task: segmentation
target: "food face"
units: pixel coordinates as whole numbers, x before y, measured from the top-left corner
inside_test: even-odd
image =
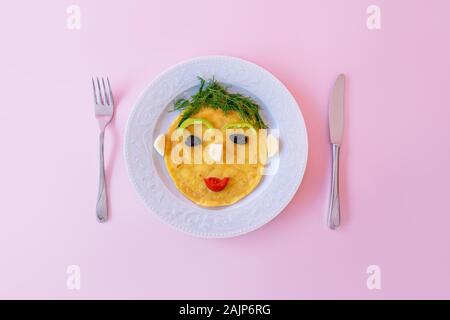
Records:
[[[169,173],[179,191],[196,204],[207,207],[223,206],[232,204],[249,194],[260,183],[264,167],[260,162],[250,163],[249,136],[243,135],[233,136],[233,130],[227,130],[231,133],[227,138],[226,131],[220,130],[227,125],[242,122],[238,114],[234,112],[225,113],[221,110],[205,107],[194,117],[207,120],[218,132],[210,142],[205,140],[207,130],[212,129],[203,124],[197,125],[203,127],[199,130],[194,124],[182,129],[177,128],[181,116],[174,121],[167,132],[164,156],[165,163]],[[202,158],[200,163],[195,163],[192,154],[190,163],[184,163],[188,161],[177,161],[175,153],[177,153],[177,145],[180,152],[193,150],[197,148]],[[222,150],[220,159],[211,157],[210,149],[219,146]],[[244,163],[236,163],[238,149],[245,151]],[[236,160],[231,163],[226,162],[227,156]],[[186,130],[181,134],[173,134],[177,130]],[[199,131],[203,133],[200,137],[193,131]],[[171,136],[177,136],[176,141],[171,141]],[[238,145],[239,141],[244,143],[247,137],[247,143]]]
[[[230,205],[241,199],[253,191],[261,181],[267,156],[273,156],[278,150],[278,141],[272,136],[266,137],[266,125],[259,114],[259,107],[252,99],[236,93],[231,93],[224,87],[214,80],[207,82],[200,78],[200,90],[189,99],[181,99],[175,102],[174,110],[184,110],[170,126],[166,134],[157,137],[154,144],[155,148],[164,158],[167,169],[178,190],[189,199],[200,206],[211,207]]]

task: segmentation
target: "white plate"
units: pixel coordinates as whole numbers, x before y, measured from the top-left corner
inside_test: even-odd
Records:
[[[129,175],[139,195],[150,209],[164,221],[180,230],[196,236],[207,238],[221,238],[237,236],[254,230],[264,225],[280,213],[294,196],[301,182],[306,166],[308,148],[306,127],[300,110],[294,98],[283,84],[266,70],[252,63],[237,58],[220,56],[198,58],[179,64],[164,72],[147,87],[134,107],[127,125],[125,141],[125,158]],[[198,76],[208,79],[213,77],[220,82],[230,86],[232,90],[251,96],[263,107],[262,117],[267,121],[270,128],[279,130],[280,146],[277,174],[264,176],[260,184],[250,195],[230,206],[215,208],[203,208],[194,204],[178,191],[169,176],[163,160],[152,147],[154,139],[161,133],[165,133],[170,122],[177,116],[176,112],[168,112],[176,98],[196,92],[199,83]]]

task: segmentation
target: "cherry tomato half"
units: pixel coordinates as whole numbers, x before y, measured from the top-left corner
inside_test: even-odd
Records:
[[[226,186],[229,180],[229,178],[227,177],[221,179],[216,177],[207,177],[209,178],[205,178],[204,181],[206,185],[211,191],[216,192],[222,191]]]

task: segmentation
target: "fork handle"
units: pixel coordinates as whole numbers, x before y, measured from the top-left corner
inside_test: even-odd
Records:
[[[104,222],[107,220],[108,214],[107,194],[106,187],[105,175],[104,160],[104,131],[101,131],[99,137],[99,168],[100,172],[99,177],[99,187],[97,200],[96,213],[97,218],[98,222]]]
[[[327,224],[330,229],[336,229],[340,224],[340,208],[339,185],[339,162],[340,146],[336,144],[333,144],[333,149],[332,155],[333,159],[332,172],[332,179],[330,199],[330,205],[328,215]]]

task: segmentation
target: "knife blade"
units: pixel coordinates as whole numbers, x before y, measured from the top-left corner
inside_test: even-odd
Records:
[[[330,198],[330,203],[327,221],[328,227],[333,230],[339,226],[341,221],[340,208],[339,185],[339,161],[340,147],[342,142],[344,126],[344,102],[345,80],[345,76],[341,73],[336,79],[329,104],[329,119],[330,139],[332,146],[332,174]]]
[[[340,74],[337,78],[335,82],[332,94],[330,99],[329,106],[329,119],[330,139],[332,144],[340,145],[342,141],[344,125],[344,101],[345,79],[345,74]]]

